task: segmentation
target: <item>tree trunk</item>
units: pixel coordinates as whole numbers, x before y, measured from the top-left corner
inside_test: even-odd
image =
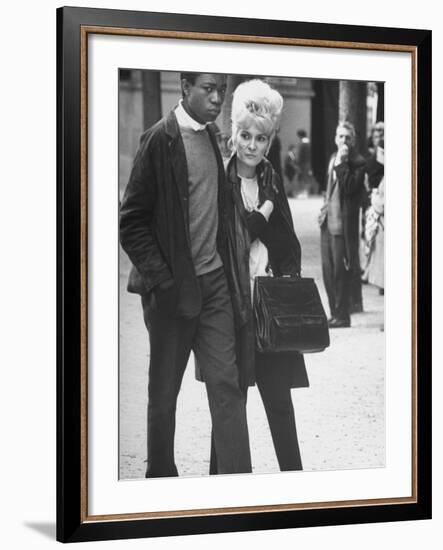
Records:
[[[339,120],[351,122],[354,126],[356,131],[356,140],[355,149],[365,156],[367,152],[366,125],[367,127],[367,83],[355,81],[340,81],[339,90]],[[350,261],[353,266],[351,277],[351,312],[357,313],[363,311],[361,280],[361,272],[359,256],[357,253],[357,257]],[[362,189],[362,201],[363,197],[364,189]]]
[[[339,121],[350,121],[354,125],[356,132],[356,149],[365,156],[367,151],[366,140],[367,114],[367,83],[355,81],[340,81],[339,90]]]

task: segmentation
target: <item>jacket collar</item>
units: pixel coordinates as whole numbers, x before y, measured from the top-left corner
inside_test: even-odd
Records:
[[[175,107],[174,109],[170,111],[164,120],[165,130],[166,134],[173,140],[178,138],[180,135],[180,129],[175,111]],[[212,127],[212,123],[207,123],[203,129],[207,129],[212,139],[214,131]]]
[[[168,136],[172,139],[176,139],[180,134],[177,119],[175,115],[174,110],[171,110],[166,117],[165,122],[165,131]]]
[[[365,165],[366,163],[366,161],[364,157],[360,154],[356,152],[354,152],[350,159],[350,163],[352,163],[355,168],[359,168]]]
[[[241,179],[237,172],[237,168],[236,161],[237,156],[236,153],[233,153],[228,162],[226,171],[228,178],[231,182],[236,182],[240,183]],[[270,162],[265,158],[256,166],[257,175],[257,179],[259,182],[262,180],[263,176],[266,166],[270,165]]]
[[[174,110],[171,110],[168,114],[164,120],[164,126],[166,135],[174,142],[178,141],[182,141],[181,136],[180,130],[176,116]],[[212,144],[216,152],[217,161],[219,169],[223,172],[223,167],[220,154],[218,152],[218,147],[215,135],[215,133],[212,122],[205,127],[209,135]],[[184,148],[182,143],[181,151],[184,155]]]
[[[176,117],[179,127],[185,128],[189,128],[196,132],[205,130],[206,126],[210,123],[201,124],[189,115],[186,111],[183,106],[183,100],[180,100],[178,106],[175,108],[174,113]]]

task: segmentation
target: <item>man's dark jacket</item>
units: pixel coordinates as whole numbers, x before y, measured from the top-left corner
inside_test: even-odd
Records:
[[[120,214],[120,240],[133,265],[128,282],[128,291],[147,295],[161,283],[169,280],[173,282],[172,287],[166,291],[169,295],[168,303],[173,305],[170,314],[180,317],[193,317],[199,314],[201,307],[201,299],[199,286],[192,261],[188,217],[188,203],[189,199],[187,162],[183,142],[175,115],[172,111],[142,135],[129,180],[121,203]],[[209,125],[207,129],[217,159],[218,173],[218,202],[219,225],[217,235],[217,247],[223,262],[226,248],[225,215],[226,192],[223,164],[213,131]]]
[[[339,195],[346,259],[350,267],[354,269],[358,262],[359,234],[359,217],[364,189],[364,183],[366,162],[364,158],[357,153],[353,152],[349,157],[348,162],[343,162],[333,168],[336,174],[337,185],[339,185]],[[320,227],[327,223],[327,203],[324,204],[320,217]],[[334,162],[336,153],[334,153],[330,160],[330,167]]]

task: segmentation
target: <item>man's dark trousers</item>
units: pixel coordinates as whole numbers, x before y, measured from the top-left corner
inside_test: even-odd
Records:
[[[322,268],[323,278],[328,298],[331,314],[331,316],[339,320],[350,321],[350,274],[349,265],[346,265],[345,243],[343,235],[333,235],[329,232],[326,219],[321,228],[321,248]]]
[[[154,296],[142,297],[145,324],[148,328],[150,341],[150,355],[148,398],[148,464],[146,477],[178,476],[174,459],[175,418],[177,398],[191,350],[193,351],[205,381],[216,444],[219,473],[246,473],[252,471],[246,415],[245,398],[240,390],[235,355],[234,324],[231,300],[228,291],[224,269],[220,268],[198,277],[202,301],[202,307],[199,315],[190,319],[167,316],[156,306]]]

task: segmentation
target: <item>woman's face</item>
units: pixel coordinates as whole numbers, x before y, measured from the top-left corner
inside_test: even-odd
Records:
[[[238,161],[246,167],[251,168],[255,168],[261,161],[267,152],[270,142],[270,136],[257,127],[256,123],[253,123],[246,128],[239,128],[236,137],[233,141],[237,156]]]

